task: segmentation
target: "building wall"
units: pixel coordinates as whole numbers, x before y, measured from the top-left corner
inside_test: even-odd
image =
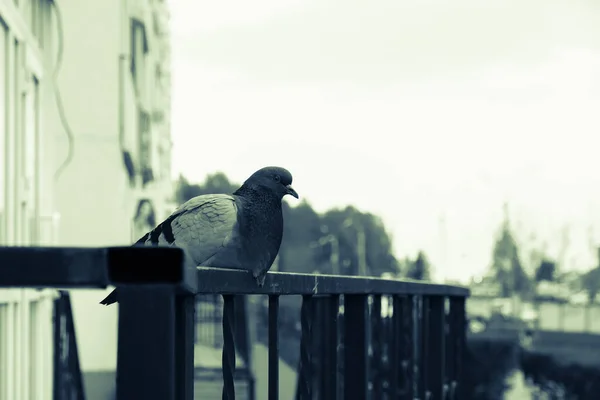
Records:
[[[106,0],[100,2],[89,0],[60,0],[60,8],[62,13],[64,44],[64,54],[58,81],[67,121],[73,134],[70,142],[56,108],[52,113],[50,124],[56,156],[54,171],[67,156],[71,145],[71,158],[58,179],[53,181],[55,208],[60,215],[58,242],[63,246],[93,246],[130,245],[133,240],[133,218],[139,199],[149,198],[157,210],[171,195],[170,171],[164,172],[154,156],[161,142],[170,142],[170,131],[162,124],[149,120],[148,148],[146,153],[151,155],[149,161],[142,158],[144,152],[140,145],[140,110],[150,115],[157,110],[169,115],[169,98],[158,97],[153,73],[158,59],[158,41],[152,28],[154,5],[163,2]],[[84,382],[90,382],[88,398],[103,398],[100,392],[92,393],[92,377],[116,369],[118,306],[104,307],[98,303],[111,289],[104,291],[94,290],[72,290],[71,294],[81,366],[86,377]],[[144,25],[147,37],[141,52],[132,47],[132,18]],[[155,179],[143,184],[143,168],[150,169]],[[123,161],[125,152],[130,157],[134,171],[133,176]],[[142,58],[136,61],[135,75],[132,71],[131,55]],[[136,42],[143,45],[138,36]]]
[[[131,244],[133,216],[140,198],[149,198],[155,205],[158,219],[163,217],[172,191],[170,176],[170,79],[162,83],[166,90],[157,91],[157,65],[161,64],[168,78],[168,37],[154,29],[154,19],[168,20],[165,2],[156,0],[57,0],[58,12],[48,0],[0,0],[0,93],[5,93],[0,100],[0,245],[106,246]],[[0,353],[9,357],[0,356],[0,400],[41,399],[51,398],[52,370],[51,331],[53,291],[0,290]],[[102,307],[98,303],[108,291],[73,290],[71,294],[82,371],[90,376],[116,369],[117,307]],[[146,44],[134,74],[131,67],[131,37],[132,16],[146,29]],[[140,146],[140,109],[148,116],[146,148]],[[56,82],[52,79],[58,53],[62,47],[62,56]],[[146,182],[142,179],[144,167],[155,178]],[[88,394],[88,398],[106,398],[100,391]],[[55,88],[59,92],[62,107],[58,106]],[[41,8],[34,13],[33,5]]]
[[[46,66],[49,62],[52,48],[46,34],[52,29],[49,4],[41,0],[35,2],[0,0],[0,104],[0,245],[50,245],[53,239],[51,225],[45,217],[52,209],[52,194],[48,186],[42,183],[43,172],[52,161],[44,146],[47,136],[44,123],[50,90],[49,77]],[[13,289],[0,291],[0,400],[51,399],[53,360],[52,331],[53,300],[56,294],[53,290],[36,291],[32,290]]]

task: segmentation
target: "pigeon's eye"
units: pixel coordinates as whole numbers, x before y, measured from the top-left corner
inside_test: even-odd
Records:
[[[277,174],[273,176],[273,180],[278,183],[279,183],[281,179],[279,175],[278,176]]]

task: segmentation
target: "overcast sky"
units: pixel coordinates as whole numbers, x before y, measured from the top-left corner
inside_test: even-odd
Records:
[[[282,165],[293,172],[295,189],[318,210],[350,204],[382,216],[393,237],[396,255],[414,255],[420,247],[428,253],[440,278],[464,279],[488,269],[493,238],[502,219],[502,202],[509,201],[512,221],[523,241],[535,231],[539,247],[545,240],[550,256],[558,255],[562,226],[570,226],[570,247],[565,261],[567,268],[588,269],[594,261],[589,239],[600,242],[600,149],[600,2],[591,0],[252,0],[171,0],[173,48],[173,108],[174,172],[198,181],[218,169],[240,183],[254,170],[265,165]]]

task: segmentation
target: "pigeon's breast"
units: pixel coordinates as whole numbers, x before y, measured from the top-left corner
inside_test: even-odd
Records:
[[[242,259],[247,261],[246,268],[257,272],[269,269],[271,266],[279,250],[283,233],[283,219],[280,207],[268,210],[265,210],[260,207],[256,207],[247,212],[245,216],[239,219],[240,224]]]

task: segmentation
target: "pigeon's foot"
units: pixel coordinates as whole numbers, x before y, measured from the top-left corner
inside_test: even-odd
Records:
[[[256,281],[258,286],[262,288],[264,285],[265,279],[266,277],[266,273],[262,273],[257,276],[254,276],[254,277]]]

